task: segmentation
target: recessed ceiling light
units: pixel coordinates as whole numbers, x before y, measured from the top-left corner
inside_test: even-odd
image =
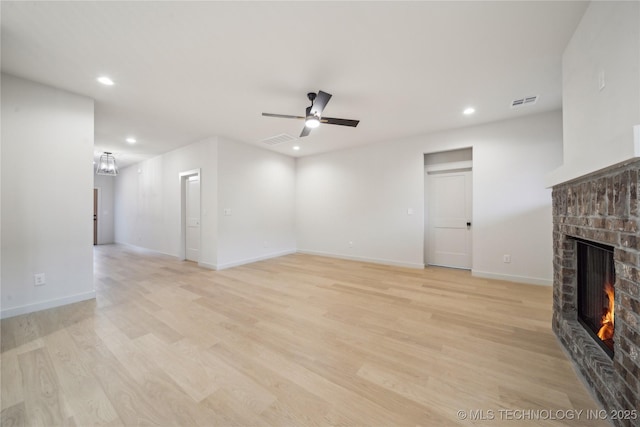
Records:
[[[470,115],[474,113],[475,113],[475,109],[471,107],[467,107],[463,112],[464,115]]]
[[[296,146],[298,145],[294,146],[293,145],[293,150],[300,150],[300,146]]]
[[[97,81],[104,85],[110,86],[114,85],[114,82],[110,78],[105,76],[102,76],[97,78]]]
[[[127,137],[129,138],[126,138],[126,142],[131,143],[129,144],[133,144],[137,142],[135,138],[131,137]]]

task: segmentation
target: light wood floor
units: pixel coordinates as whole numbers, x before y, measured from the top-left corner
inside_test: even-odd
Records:
[[[606,421],[566,421],[552,420],[518,421],[501,419],[500,409],[594,409],[598,408],[575,374],[550,329],[552,289],[472,278],[468,272],[433,268],[414,270],[304,255],[292,255],[217,272],[201,269],[191,263],[115,245],[95,247],[96,300],[2,320],[1,391],[2,425],[136,425],[305,426],[310,425],[433,426],[505,425],[512,426],[607,426]],[[458,410],[474,410],[488,418],[493,410],[495,420],[460,420]]]

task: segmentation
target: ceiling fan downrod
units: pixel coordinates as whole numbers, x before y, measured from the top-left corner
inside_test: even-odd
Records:
[[[316,93],[312,92],[311,92],[307,94],[308,99],[311,101],[313,107],[313,103],[317,95]]]

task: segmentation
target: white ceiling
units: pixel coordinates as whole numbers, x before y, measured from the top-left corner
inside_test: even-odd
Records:
[[[262,146],[291,156],[301,156],[476,124],[560,108],[561,104],[561,55],[588,3],[578,2],[240,2],[1,2],[2,71],[95,98],[95,148],[117,153],[121,167],[214,135]],[[270,147],[259,141],[283,133],[298,137],[303,125],[300,121],[262,117],[261,112],[302,115],[308,103],[305,93],[321,89],[334,95],[324,112],[327,116],[361,120],[358,128],[324,125],[305,138]],[[509,106],[513,99],[539,94],[539,102],[516,111]],[[99,75],[109,75],[117,84],[106,88],[95,81]],[[478,113],[463,117],[462,109],[473,105]],[[133,146],[123,140],[132,134],[139,141]],[[291,150],[296,143],[302,150]]]

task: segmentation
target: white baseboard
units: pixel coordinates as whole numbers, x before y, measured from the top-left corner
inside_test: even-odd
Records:
[[[201,267],[212,270],[217,270],[217,266],[215,264],[211,264],[204,262],[198,262],[198,266]]]
[[[49,300],[25,305],[21,306],[4,309],[0,312],[0,318],[3,319],[20,315],[57,307],[96,298],[96,293],[94,289],[92,291]]]
[[[257,257],[250,258],[219,264],[214,264],[199,261],[197,264],[201,267],[212,270],[220,270],[264,260],[290,254],[296,253],[296,249],[282,251],[268,254]],[[116,242],[116,244],[126,246],[139,251],[159,254],[169,256],[179,259],[181,258],[176,254],[171,254],[148,248],[134,245],[126,242]]]
[[[410,263],[398,261],[383,259],[363,257],[341,254],[329,253],[320,251],[316,251],[303,249],[298,249],[297,253],[322,256],[334,258],[379,264],[410,268],[419,269],[424,269],[425,267],[423,263]]]
[[[116,244],[126,246],[139,251],[144,252],[159,254],[169,256],[180,260],[180,257],[176,254],[167,253],[156,250],[134,245],[129,243],[123,242],[115,242]],[[204,268],[212,270],[216,270],[218,269],[216,265],[205,262],[198,261],[197,265]]]
[[[135,245],[127,242],[124,242],[116,241],[115,244],[126,246],[140,251],[143,252],[155,253],[158,254],[165,255],[177,258],[179,258],[177,254],[173,254],[164,252],[157,250]]]
[[[244,259],[215,265],[213,269],[216,270],[221,270],[251,263],[278,257],[292,254],[296,253],[296,249],[290,249],[286,250],[263,255],[262,256]]]
[[[553,286],[553,281],[549,279],[545,279],[523,276],[509,275],[480,271],[472,269],[472,276],[476,277],[507,281],[519,283],[536,285],[547,286]]]

